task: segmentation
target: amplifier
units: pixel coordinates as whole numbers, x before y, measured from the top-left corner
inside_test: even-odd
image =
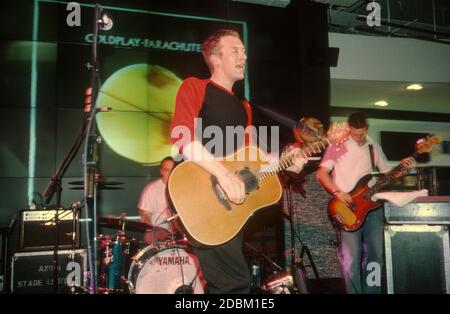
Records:
[[[406,223],[411,224],[450,224],[450,196],[430,196],[428,197],[420,197],[409,203],[401,207],[392,204],[387,202],[384,205],[384,212],[387,223],[394,224],[402,224]]]
[[[45,209],[41,210],[22,210],[20,214],[20,226],[19,251],[53,250],[56,243],[56,227],[58,227],[58,249],[72,249],[72,236],[75,231],[75,248],[78,248],[80,244],[80,235],[79,211],[74,211],[71,209]],[[56,213],[58,210],[58,226],[56,226]]]
[[[11,284],[10,288],[12,293],[55,293],[53,284],[54,272],[54,251],[44,251],[42,252],[24,252],[16,253],[12,256],[11,263]],[[77,249],[79,250],[62,250],[58,251],[58,293],[68,293],[71,286],[80,287],[86,287],[87,281],[87,255],[86,250]]]

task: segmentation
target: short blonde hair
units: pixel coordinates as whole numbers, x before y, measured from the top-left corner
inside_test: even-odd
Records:
[[[206,38],[202,45],[202,54],[205,61],[205,62],[212,73],[213,67],[210,58],[210,56],[219,52],[219,48],[220,48],[218,45],[221,38],[227,36],[231,36],[236,37],[240,39],[239,33],[233,30],[229,29],[221,29],[216,31],[212,34]]]

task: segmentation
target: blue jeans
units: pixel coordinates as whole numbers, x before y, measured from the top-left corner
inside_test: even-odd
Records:
[[[367,265],[372,262],[378,263],[379,277],[381,282],[381,277],[384,264],[383,234],[383,210],[380,208],[371,212],[367,215],[366,220],[362,227],[358,230],[353,232],[348,232],[341,230],[337,231],[340,243],[339,248],[339,257],[346,287],[347,293],[354,294],[372,294],[381,293],[381,284],[371,286],[367,284],[368,276],[371,276],[369,280],[370,284],[372,285],[373,274],[374,268],[367,269]]]

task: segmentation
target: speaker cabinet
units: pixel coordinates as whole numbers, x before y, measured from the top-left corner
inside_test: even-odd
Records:
[[[386,225],[384,233],[385,243],[386,262],[387,292],[390,294],[441,294],[450,293],[450,272],[449,233],[448,226],[440,225]]]
[[[10,288],[12,293],[55,293],[53,284],[54,272],[54,251],[43,251],[41,252],[26,252],[16,253],[12,256],[11,265],[11,277]],[[58,251],[58,293],[69,293],[69,286],[86,287],[87,279],[86,275],[87,257],[86,250],[68,250]]]

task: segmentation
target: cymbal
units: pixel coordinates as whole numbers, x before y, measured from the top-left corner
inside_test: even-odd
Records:
[[[154,230],[155,228],[159,229],[163,229],[164,228],[155,227],[139,221],[128,220],[123,218],[109,217],[99,217],[98,220],[98,225],[104,227],[115,229],[125,230],[130,231],[144,232],[148,230]]]
[[[113,187],[101,185],[100,185],[96,187],[98,188],[96,189],[103,190],[121,190],[125,188],[121,187]],[[75,190],[81,190],[85,187],[81,186],[79,187],[72,187],[68,189]]]
[[[104,179],[98,179],[100,180],[96,180],[95,182],[100,185],[120,185],[124,184],[124,182],[108,181],[102,180]],[[84,181],[72,181],[67,184],[74,185],[84,185]]]

